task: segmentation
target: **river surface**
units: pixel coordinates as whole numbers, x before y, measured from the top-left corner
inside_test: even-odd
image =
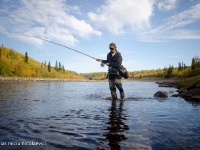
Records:
[[[107,82],[28,82],[0,82],[0,149],[53,149],[73,149],[77,150],[92,149],[122,149],[126,150],[130,149],[163,150],[176,150],[189,149],[196,150],[200,149],[200,104],[188,102],[181,98],[171,97],[177,90],[173,88],[160,88],[156,83],[150,82],[124,82],[123,85],[125,91],[126,97],[124,101],[118,100],[114,101],[110,99],[110,93]],[[153,98],[154,93],[161,90],[168,92],[170,98],[164,99]]]

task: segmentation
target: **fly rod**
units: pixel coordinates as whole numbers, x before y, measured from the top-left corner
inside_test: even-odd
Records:
[[[49,42],[54,44],[68,49],[79,53],[89,57],[96,60],[97,59],[89,55],[74,49],[66,46],[52,41],[42,38],[36,36],[30,35],[24,35],[23,33],[23,36],[25,36],[39,39],[45,41]]]

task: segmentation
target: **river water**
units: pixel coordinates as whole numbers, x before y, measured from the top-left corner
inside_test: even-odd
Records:
[[[160,88],[156,83],[150,82],[124,82],[123,85],[126,95],[125,101],[118,100],[114,101],[110,99],[110,93],[107,82],[33,82],[0,82],[0,149],[76,149],[126,149],[145,149],[149,150],[153,149],[157,150],[184,149],[200,149],[200,104],[188,102],[181,98],[171,97],[172,94],[175,94],[176,89],[172,88]],[[167,91],[170,97],[166,99],[153,98],[154,93],[160,90]]]

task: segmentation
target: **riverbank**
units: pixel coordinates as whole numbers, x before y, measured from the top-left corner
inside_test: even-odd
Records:
[[[181,97],[188,101],[191,101],[200,102],[200,75],[198,76],[192,77],[184,79],[179,80],[175,82],[157,82],[159,85],[159,87],[174,87],[178,89],[177,92],[179,93],[172,96],[175,97]]]
[[[173,96],[178,96],[183,98],[189,101],[196,101],[200,102],[200,75],[198,76],[197,76],[181,80],[182,81],[177,82],[177,85],[176,83],[178,90],[179,88],[178,92],[179,94]]]
[[[80,79],[72,79],[56,78],[30,78],[14,77],[0,77],[0,82],[10,82],[8,81],[13,82],[19,82],[28,81],[43,82],[95,82],[94,80]]]
[[[74,79],[58,78],[31,78],[15,77],[0,77],[0,82],[11,81],[17,82],[26,81],[36,81],[40,82],[44,81],[49,82],[106,82],[109,80],[107,79],[101,80],[97,80],[81,79]],[[175,82],[180,80],[180,78],[175,77],[167,79],[168,78],[160,77],[143,77],[141,78],[132,78],[126,79],[122,78],[122,82],[130,82],[134,81],[141,82],[150,82],[169,83]]]
[[[170,83],[179,81],[181,79],[177,77],[168,78],[160,77],[143,77],[141,78],[135,78],[123,79],[123,81],[132,81],[147,82],[157,82],[161,83],[162,81],[162,83],[166,82]]]

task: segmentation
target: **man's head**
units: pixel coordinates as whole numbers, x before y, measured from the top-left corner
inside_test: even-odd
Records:
[[[110,42],[109,48],[111,52],[112,53],[116,53],[116,49],[117,49],[116,45],[113,41],[111,44]]]

